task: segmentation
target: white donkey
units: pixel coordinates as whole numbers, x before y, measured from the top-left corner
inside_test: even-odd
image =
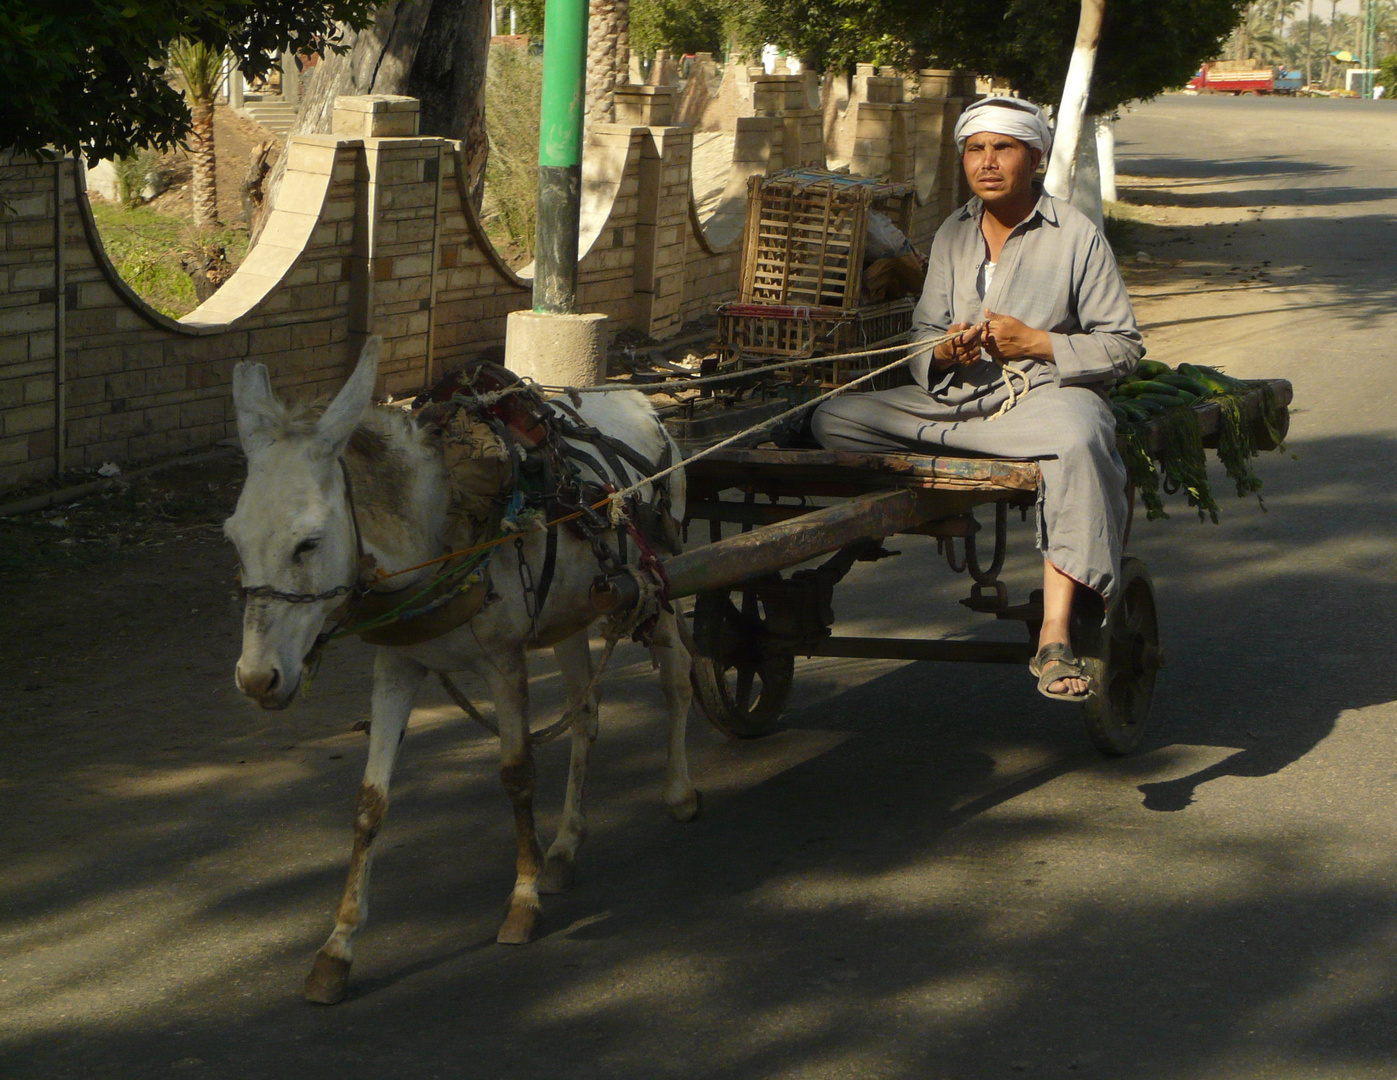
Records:
[[[370,408],[380,343],[371,337],[352,376],[320,415],[284,407],[272,390],[265,366],[239,363],[232,379],[239,435],[248,463],[247,481],[224,531],[237,548],[248,598],[236,685],[262,707],[276,709],[290,704],[325,621],[362,574],[360,549],[385,571],[415,566],[445,553],[449,496],[441,452],[410,415],[398,409]],[[527,611],[514,543],[494,549],[492,583],[500,597],[454,631],[421,644],[377,649],[367,767],[356,803],[348,877],[333,931],[318,953],[305,985],[309,1000],[333,1004],[344,995],[352,959],[351,937],[366,919],[371,845],[383,822],[394,761],[418,687],[428,672],[473,671],[486,684],[495,704],[500,739],[502,783],[513,805],[517,836],[517,878],[498,941],[526,943],[536,930],[540,893],[562,891],[573,879],[575,854],[586,833],[583,798],[588,755],[598,724],[587,628],[596,618],[588,592],[599,567],[588,543],[559,528],[555,576],[535,626]],[[536,835],[532,805],[534,771],[529,734],[526,649],[551,644],[565,680],[572,723],[570,774],[558,834],[544,861]],[[690,702],[689,659],[671,614],[661,613],[653,650],[668,708],[668,767],[663,797],[673,818],[693,819],[700,805],[688,774],[684,734]],[[669,440],[642,394],[588,395],[579,410],[585,421],[654,461]],[[544,538],[537,530],[524,534],[523,557],[535,568],[543,560]],[[383,583],[379,588],[403,590],[433,573],[427,568]],[[683,473],[671,476],[671,505],[682,520],[684,501]]]

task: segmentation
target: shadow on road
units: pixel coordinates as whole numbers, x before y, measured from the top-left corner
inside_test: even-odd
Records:
[[[340,735],[354,716],[339,697],[308,702],[304,753],[277,758],[262,717],[244,721],[237,737],[262,742],[254,784],[230,767],[192,788],[155,782],[166,771],[140,739],[42,760],[46,775],[6,776],[0,793],[13,811],[30,787],[71,791],[71,803],[44,803],[81,841],[54,853],[20,851],[0,887],[0,994],[15,1025],[0,1037],[0,1073],[7,1077],[168,1076],[545,1076],[565,1078],[974,1077],[1020,1075],[1156,1080],[1213,1075],[1381,1075],[1397,1051],[1397,902],[1380,872],[1332,871],[1334,831],[1306,817],[1279,828],[1230,821],[1209,794],[1226,781],[1258,782],[1303,761],[1354,711],[1397,700],[1397,670],[1388,657],[1397,621],[1390,551],[1397,501],[1386,480],[1394,440],[1359,436],[1297,442],[1298,459],[1264,462],[1270,514],[1229,500],[1223,527],[1196,526],[1180,506],[1174,521],[1138,530],[1134,550],[1155,569],[1171,663],[1157,706],[1158,724],[1142,757],[1108,762],[1091,751],[1076,714],[1041,701],[1025,674],[998,668],[908,665],[799,708],[791,725],[852,733],[845,743],[756,785],[710,797],[705,818],[686,828],[658,823],[659,723],[603,733],[592,836],[577,889],[545,904],[550,935],[522,950],[490,944],[511,871],[509,829],[489,743],[448,723],[412,732],[374,880],[374,907],[350,1001],[330,1011],[303,1005],[295,996],[338,889],[363,738]],[[660,710],[652,680],[628,677],[608,689],[612,708]],[[136,910],[147,892],[162,906],[115,943],[104,936],[111,911]],[[141,788],[89,787],[95,767],[154,778]],[[561,747],[549,749],[546,804],[555,807],[563,769]],[[218,871],[226,859],[256,862],[239,886]],[[217,751],[177,769],[228,766],[226,746]],[[877,568],[912,585],[919,567]],[[165,957],[163,981],[143,969],[150,955]]]

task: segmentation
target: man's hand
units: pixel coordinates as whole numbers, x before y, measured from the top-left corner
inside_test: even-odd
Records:
[[[985,309],[986,320],[984,324],[983,347],[997,362],[1025,359],[1036,359],[1050,362],[1054,360],[1051,338],[1047,332],[1033,329],[1014,317],[1000,314]]]
[[[932,367],[936,370],[945,370],[954,366],[974,363],[979,360],[984,334],[984,324],[978,323],[973,325],[963,322],[951,324],[947,332],[956,335],[936,346],[932,354]]]

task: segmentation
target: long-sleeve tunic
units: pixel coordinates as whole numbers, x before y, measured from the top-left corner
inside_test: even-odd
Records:
[[[987,248],[980,227],[983,205],[976,197],[945,221],[934,239],[925,287],[913,319],[915,341],[926,341],[944,334],[952,323],[982,322],[988,309],[1050,333],[1055,361],[1020,360],[1011,364],[1024,378],[1013,377],[1017,400],[1009,412],[993,417],[1010,395],[1003,367],[984,356],[976,363],[934,372],[928,353],[909,362],[916,385],[834,398],[819,409],[811,422],[817,439],[828,448],[879,452],[953,450],[1040,461],[1038,544],[1054,567],[1109,598],[1116,584],[1126,515],[1125,471],[1115,445],[1114,420],[1100,389],[1133,371],[1144,350],[1125,287],[1106,241],[1094,224],[1071,205],[1041,193],[1031,214],[1012,230],[1001,251],[988,289],[981,293]]]

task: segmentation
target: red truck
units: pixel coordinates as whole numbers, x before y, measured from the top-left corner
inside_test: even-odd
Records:
[[[1188,84],[1189,88],[1201,93],[1253,94],[1292,93],[1299,89],[1303,81],[1302,73],[1285,71],[1270,65],[1264,65],[1255,60],[1240,61],[1216,61],[1205,63],[1199,72]]]

